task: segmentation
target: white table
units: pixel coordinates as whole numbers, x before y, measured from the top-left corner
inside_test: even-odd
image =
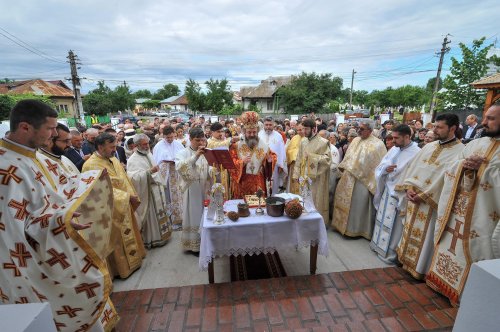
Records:
[[[208,272],[210,284],[214,282],[213,259],[217,257],[236,255],[250,255],[264,253],[271,253],[277,250],[310,247],[310,273],[315,274],[316,270],[317,254],[328,256],[329,249],[326,228],[320,214],[316,212],[304,213],[297,219],[291,219],[285,215],[280,217],[271,217],[266,214],[262,216],[255,215],[255,209],[250,209],[251,215],[245,218],[239,218],[237,222],[233,222],[226,217],[223,225],[215,225],[212,220],[207,219],[207,209],[205,209],[202,219],[199,264],[200,270]],[[237,211],[237,204],[243,200],[226,201],[224,211]]]

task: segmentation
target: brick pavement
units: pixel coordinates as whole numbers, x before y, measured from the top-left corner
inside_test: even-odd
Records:
[[[341,272],[308,276],[301,276],[217,284],[140,290],[112,293],[112,299],[121,318],[116,331],[325,331],[451,331],[458,310],[451,307],[448,300],[430,289],[424,283],[414,280],[399,267],[384,268]]]

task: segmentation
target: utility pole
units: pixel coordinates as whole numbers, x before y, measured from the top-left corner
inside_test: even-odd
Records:
[[[74,54],[72,50],[70,50],[67,59],[68,57],[70,65],[71,73],[71,79],[73,87],[74,94],[76,102],[76,112],[78,117],[80,117],[81,121],[85,124],[85,119],[84,115],[83,106],[81,98],[80,89],[81,88],[80,79],[77,72],[77,65],[78,57]]]
[[[352,103],[353,87],[354,76],[356,73],[354,69],[353,68],[352,73],[351,86],[350,90],[350,94],[349,109],[352,110]]]
[[[440,59],[437,72],[435,83],[432,96],[431,99],[430,107],[431,121],[434,122],[436,116],[434,108],[435,106],[435,98],[438,90],[440,78],[444,56],[450,49],[447,45],[452,42],[447,40],[449,35],[448,33],[444,38],[441,50],[438,54],[440,54]]]

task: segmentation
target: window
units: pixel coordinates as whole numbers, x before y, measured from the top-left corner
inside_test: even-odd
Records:
[[[68,113],[68,105],[64,104],[59,104],[61,105],[57,105],[57,108],[58,112],[62,114],[63,113]]]
[[[268,100],[267,103],[267,110],[273,110],[273,100]]]

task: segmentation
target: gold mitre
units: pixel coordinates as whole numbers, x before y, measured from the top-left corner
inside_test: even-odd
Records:
[[[259,117],[258,113],[257,113],[253,111],[248,111],[243,113],[240,119],[242,124],[245,129],[251,129],[258,128],[258,123]]]

